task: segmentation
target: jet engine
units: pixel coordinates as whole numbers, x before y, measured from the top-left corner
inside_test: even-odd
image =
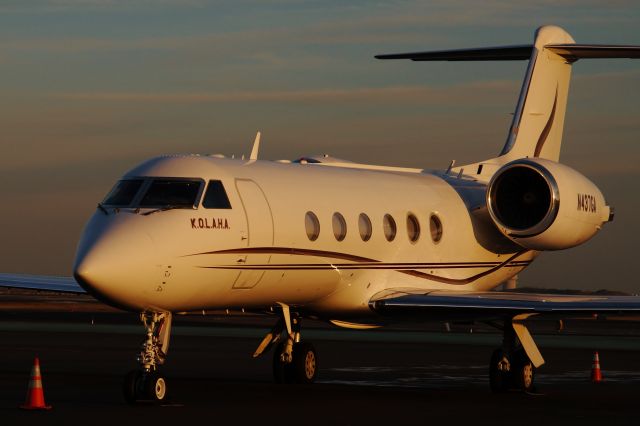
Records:
[[[494,223],[504,235],[522,247],[535,250],[556,250],[574,247],[587,241],[599,231],[604,223],[613,219],[612,209],[607,205],[601,192],[596,185],[581,174],[569,167],[553,161],[536,158],[527,158],[513,161],[500,168],[490,180],[487,191],[487,206]]]

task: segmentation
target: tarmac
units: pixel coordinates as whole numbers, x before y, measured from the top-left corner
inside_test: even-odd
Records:
[[[0,424],[55,424],[112,425],[122,422],[160,423],[349,425],[394,424],[564,424],[625,425],[638,423],[640,380],[640,328],[637,322],[605,324],[591,321],[568,323],[561,332],[553,325],[540,325],[533,333],[547,362],[537,372],[535,393],[512,392],[496,395],[489,391],[487,367],[492,350],[500,344],[500,335],[481,325],[450,325],[448,333],[441,323],[419,328],[378,331],[343,330],[312,322],[304,323],[303,337],[314,343],[319,357],[319,379],[314,385],[279,385],[272,382],[270,353],[258,360],[250,357],[274,318],[240,314],[176,317],[168,360],[162,371],[168,379],[169,401],[161,406],[149,404],[130,406],[123,401],[121,389],[124,374],[136,366],[135,359],[144,335],[135,314],[121,313],[86,299],[66,300],[66,309],[48,296],[0,294]],[[34,356],[40,359],[45,399],[54,409],[46,412],[26,412],[17,407],[24,402]],[[593,351],[598,349],[605,381],[597,385],[589,382]]]

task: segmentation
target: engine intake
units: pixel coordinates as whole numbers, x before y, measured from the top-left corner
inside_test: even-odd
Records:
[[[504,235],[523,247],[538,250],[552,250],[568,248],[583,243],[592,237],[609,218],[611,209],[607,206],[599,189],[584,176],[567,166],[548,160],[536,159],[522,159],[511,162],[499,169],[490,181],[487,192],[487,206],[493,221]]]
[[[532,235],[545,231],[553,222],[558,212],[559,199],[558,188],[553,176],[544,169],[537,167],[535,163],[531,164],[523,161],[505,166],[498,174],[490,186],[489,196],[490,212],[494,213],[493,218],[498,224],[510,230],[511,234],[515,236]]]

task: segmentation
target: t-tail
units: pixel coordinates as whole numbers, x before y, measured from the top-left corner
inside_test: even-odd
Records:
[[[573,38],[562,28],[555,26],[542,26],[536,31],[533,45],[524,45],[423,52],[382,55],[375,56],[379,59],[410,59],[414,61],[478,61],[529,60],[528,66],[508,136],[500,155],[503,164],[509,161],[521,158],[541,158],[555,161],[559,160],[571,73],[572,64],[580,59],[593,58],[640,58],[640,46],[576,44]]]
[[[410,59],[414,61],[473,61],[530,60],[506,142],[499,156],[478,163],[461,166],[454,170],[453,176],[468,176],[486,184],[485,205],[475,204],[477,215],[487,211],[495,225],[501,233],[525,249],[538,250],[555,250],[568,248],[584,243],[596,234],[603,224],[613,219],[613,211],[607,204],[603,195],[596,185],[580,173],[558,162],[560,154],[572,65],[579,59],[594,58],[640,58],[640,46],[628,46],[577,44],[567,32],[557,26],[543,26],[536,31],[534,45],[524,45],[383,55],[375,56],[380,59]],[[450,185],[457,185],[457,179],[449,179]],[[450,166],[446,174],[452,171]]]

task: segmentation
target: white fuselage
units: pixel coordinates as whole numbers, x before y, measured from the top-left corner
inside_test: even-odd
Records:
[[[201,196],[210,180],[220,180],[225,188],[231,207],[226,209],[205,209],[200,195],[196,207],[156,211],[133,208],[107,208],[97,210],[89,222],[79,245],[74,272],[77,279],[91,293],[112,304],[133,310],[191,311],[205,309],[267,309],[277,303],[285,303],[326,319],[362,318],[371,314],[368,303],[372,296],[391,288],[412,288],[478,291],[491,289],[518,273],[534,258],[537,252],[524,250],[502,236],[490,220],[485,205],[486,182],[461,176],[370,167],[338,167],[334,165],[236,160],[204,156],[189,155],[157,157],[129,171],[123,178],[202,178]],[[310,240],[305,225],[306,212],[312,212],[318,219],[320,230],[317,240]],[[339,242],[334,233],[334,213],[340,213],[346,222],[346,236]],[[359,227],[359,217],[363,212],[371,220],[371,237],[364,242]],[[383,220],[389,214],[396,223],[397,233],[391,242],[386,238]],[[420,231],[417,240],[412,242],[407,228],[409,214],[417,219]],[[441,222],[441,230],[429,228],[432,214]],[[434,243],[433,235],[441,232],[441,239]]]

